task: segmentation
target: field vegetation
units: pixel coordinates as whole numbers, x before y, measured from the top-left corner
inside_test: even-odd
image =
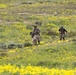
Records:
[[[76,0],[37,0],[1,0],[0,3],[0,75],[76,75]],[[41,30],[41,41],[40,45],[33,46],[32,43],[32,39],[30,35],[30,33],[33,29],[33,24],[34,26],[37,21],[38,28]],[[58,30],[60,26],[63,26],[68,32],[66,35],[66,40],[64,41],[60,41],[59,38],[59,34]]]

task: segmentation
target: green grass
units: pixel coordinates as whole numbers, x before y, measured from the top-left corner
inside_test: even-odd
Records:
[[[56,42],[44,44],[42,45],[30,47],[24,48],[18,49],[20,48],[10,50],[9,49],[7,53],[6,51],[6,57],[5,55],[2,59],[1,57],[0,64],[3,64],[1,63],[6,64],[8,64],[9,63],[13,65],[13,64],[17,64],[15,65],[20,66],[21,64],[25,66],[30,65],[28,64],[35,66],[39,66],[53,68],[58,68],[62,69],[62,68],[66,69],[70,68],[68,69],[72,69],[76,67],[76,63],[75,58],[76,60],[75,54],[76,56],[75,48],[76,50],[75,42],[62,42],[58,43],[56,40]],[[4,60],[4,63],[3,62]]]
[[[15,64],[20,67],[22,65],[26,66],[28,65],[39,66],[51,68],[68,69],[72,69],[76,67],[76,51],[75,53],[76,47],[76,15],[75,4],[76,4],[75,0],[68,1],[54,0],[46,0],[48,1],[41,0],[34,0],[30,1],[34,4],[22,4],[23,2],[27,2],[29,1],[19,0],[11,0],[11,4],[10,2],[9,4],[10,0],[7,0],[6,2],[3,0],[1,0],[0,3],[1,3],[0,6],[0,65],[11,63],[9,64]],[[36,21],[41,22],[42,22],[42,25],[39,25],[38,28],[40,28],[41,32],[41,44],[36,46],[32,46],[31,36],[29,35],[30,31],[32,31],[34,25]],[[66,36],[66,40],[63,42],[59,41],[59,34],[58,30],[60,26],[62,26],[63,25],[65,29],[66,28],[68,32]],[[14,44],[14,48],[13,46],[10,50],[9,45]],[[7,72],[6,74],[8,74]]]

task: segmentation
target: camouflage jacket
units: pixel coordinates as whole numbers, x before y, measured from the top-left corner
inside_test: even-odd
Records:
[[[65,31],[67,34],[67,30],[63,28],[60,28],[59,31],[61,34],[65,34]]]

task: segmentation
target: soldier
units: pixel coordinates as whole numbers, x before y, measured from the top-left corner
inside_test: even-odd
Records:
[[[34,26],[34,28],[33,33],[37,35],[40,35],[40,30],[36,27],[38,26]]]
[[[32,40],[34,45],[38,44],[36,43],[40,44],[40,30],[36,27],[38,26],[34,26],[34,29],[32,33],[31,32],[32,36]]]
[[[60,40],[65,40],[65,33],[67,33],[67,30],[65,28],[64,29],[62,25],[59,29],[60,35]]]

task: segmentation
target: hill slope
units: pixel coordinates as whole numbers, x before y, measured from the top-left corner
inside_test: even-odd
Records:
[[[56,68],[52,70],[57,71],[52,74],[53,75],[60,73],[59,74],[59,75],[63,72],[65,71],[65,75],[67,75],[67,69],[68,70],[70,70],[68,73],[68,75],[72,75],[71,74],[75,75],[76,61],[76,51],[75,53],[76,47],[76,9],[76,1],[74,0],[68,0],[64,1],[60,0],[46,0],[48,1],[40,0],[11,0],[11,3],[10,0],[6,0],[6,3],[5,0],[1,0],[0,3],[0,64],[1,69],[0,71],[3,72],[1,75],[12,75],[12,73],[16,74],[14,75],[18,75],[21,73],[25,73],[23,69],[29,65],[31,66],[35,66],[36,69],[38,66],[40,74],[38,75],[47,75],[51,74],[49,72],[51,71],[44,72],[46,67],[50,69],[54,68]],[[36,21],[37,22],[39,23],[38,26],[40,28],[41,32],[41,44],[36,46],[32,46],[31,39],[32,41],[30,34],[29,36],[30,30],[31,32],[33,28],[33,24],[34,26]],[[60,41],[59,38],[59,34],[58,30],[60,26],[64,26],[64,28],[66,28],[68,32],[66,35],[66,40],[64,41]],[[13,66],[13,72],[11,70],[11,66]],[[26,75],[31,75],[31,73],[26,73]],[[9,67],[9,73],[7,67]],[[65,69],[64,71],[61,69]],[[37,70],[36,70],[36,74],[37,74]],[[41,69],[42,71],[41,73],[40,71]],[[31,69],[33,68],[31,67],[30,67]],[[18,69],[19,67],[20,69],[20,70]],[[32,70],[33,74],[35,71],[33,72]],[[2,68],[3,65],[3,70]],[[40,24],[41,22],[41,26]],[[22,70],[21,68],[22,66]],[[73,69],[71,70],[69,69]],[[64,75],[64,73],[62,74]],[[7,65],[4,65],[5,64]],[[11,65],[8,65],[9,64]],[[29,70],[29,67],[28,68]],[[15,70],[16,69],[18,70]]]

